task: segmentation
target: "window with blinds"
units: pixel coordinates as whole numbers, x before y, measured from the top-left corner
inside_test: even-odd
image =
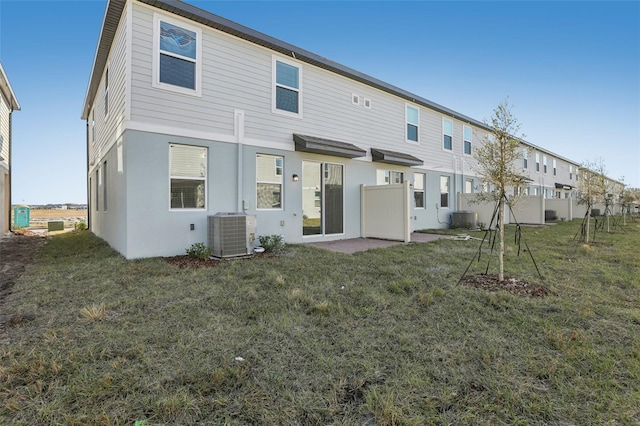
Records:
[[[171,209],[204,209],[206,205],[207,154],[207,148],[203,147],[170,144],[170,203]]]

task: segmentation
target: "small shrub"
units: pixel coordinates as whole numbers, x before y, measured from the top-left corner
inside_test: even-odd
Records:
[[[79,221],[81,222],[76,222],[74,226],[75,230],[80,231],[86,230],[88,229],[87,224],[83,221]]]
[[[208,248],[204,243],[200,242],[192,244],[190,248],[186,249],[186,253],[189,257],[196,258],[201,260],[205,260],[209,258],[213,253],[212,249]]]
[[[278,252],[283,250],[285,246],[284,240],[281,235],[272,234],[274,235],[259,236],[260,245],[264,248],[266,252]]]

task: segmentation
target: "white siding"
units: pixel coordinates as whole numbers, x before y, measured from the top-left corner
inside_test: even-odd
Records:
[[[0,157],[4,158],[4,162],[8,163],[9,159],[9,127],[10,111],[9,106],[7,101],[4,97],[0,91],[0,134],[1,136]]]
[[[100,158],[104,157],[111,146],[120,135],[118,133],[125,118],[126,89],[127,85],[126,76],[127,65],[126,61],[127,19],[127,8],[125,8],[117,30],[108,61],[109,79],[108,115],[105,116],[104,94],[105,90],[104,72],[94,101],[92,112],[89,116],[89,130],[90,134],[89,153],[90,168],[97,166]],[[91,119],[95,119],[95,141],[92,136]]]
[[[132,46],[132,90],[131,121],[203,132],[213,135],[233,136],[233,110],[238,109],[245,111],[245,137],[251,141],[269,141],[293,148],[292,133],[308,134],[352,143],[364,149],[377,148],[409,153],[423,159],[426,165],[439,165],[439,171],[453,171],[454,157],[463,158],[462,122],[451,118],[453,125],[453,151],[442,150],[442,114],[420,106],[419,144],[406,143],[405,138],[405,110],[406,100],[306,63],[298,62],[302,72],[303,119],[272,113],[272,69],[273,57],[283,57],[270,50],[207,27],[202,27],[202,97],[191,96],[153,88],[153,8],[134,3]],[[371,108],[352,104],[352,94],[371,100]],[[484,132],[471,125],[473,132],[473,147],[480,145]],[[465,159],[467,173],[471,173],[473,158],[468,155]],[[297,62],[291,57],[285,57],[289,61]]]

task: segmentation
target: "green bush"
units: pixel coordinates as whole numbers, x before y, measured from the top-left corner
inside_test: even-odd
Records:
[[[88,229],[87,224],[83,221],[79,221],[81,222],[76,222],[74,226],[77,231],[87,230]]]
[[[264,248],[266,252],[278,252],[284,249],[285,245],[283,237],[280,235],[272,234],[274,235],[259,236],[260,245]]]
[[[190,248],[186,249],[186,253],[189,257],[196,258],[201,260],[205,260],[209,258],[212,254],[212,249],[208,248],[204,243],[200,242],[192,244]]]

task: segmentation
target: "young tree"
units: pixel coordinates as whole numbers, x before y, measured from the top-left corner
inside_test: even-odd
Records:
[[[511,111],[511,107],[506,100],[499,104],[493,113],[489,125],[492,130],[491,134],[484,140],[484,144],[475,151],[475,158],[477,162],[477,171],[485,183],[495,186],[495,191],[479,193],[477,199],[483,201],[492,201],[498,204],[499,264],[499,281],[504,281],[504,229],[505,205],[512,205],[516,203],[521,188],[525,185],[528,180],[524,175],[523,169],[515,166],[522,163],[517,161],[521,156],[520,142],[514,135],[520,131],[520,124]],[[514,188],[514,195],[506,195],[509,188]]]
[[[587,207],[586,218],[586,226],[584,232],[584,237],[585,243],[589,244],[590,234],[590,219],[593,206],[599,202],[604,202],[607,195],[607,188],[603,161],[600,157],[596,162],[586,162],[581,165],[579,177],[580,176],[577,195],[578,203]]]

